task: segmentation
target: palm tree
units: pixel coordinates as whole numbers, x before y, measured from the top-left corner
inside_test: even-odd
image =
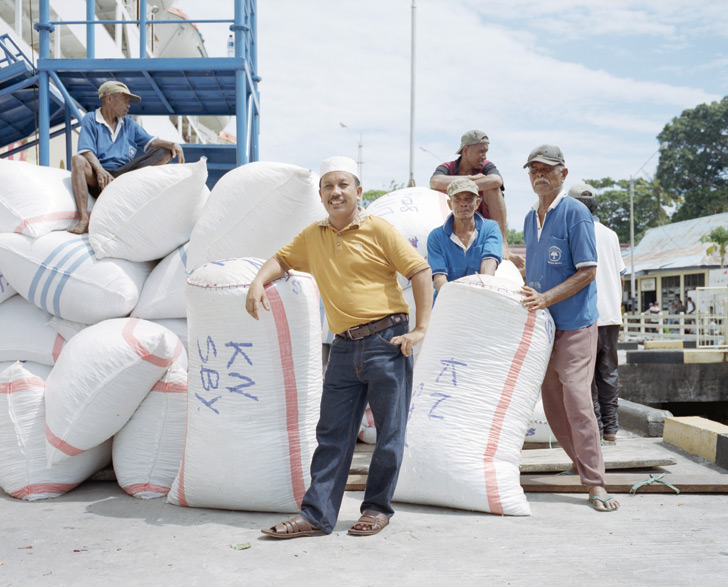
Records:
[[[728,247],[728,229],[723,227],[719,227],[714,229],[709,233],[701,237],[701,242],[706,243],[711,243],[706,252],[707,255],[719,254],[720,258],[721,269],[723,269],[725,264],[725,258]]]

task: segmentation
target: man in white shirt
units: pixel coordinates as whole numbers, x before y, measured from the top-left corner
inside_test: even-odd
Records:
[[[606,441],[615,441],[618,428],[618,353],[617,344],[622,323],[621,306],[623,286],[623,276],[626,271],[616,233],[602,224],[594,216],[594,224],[598,263],[596,272],[598,320],[598,342],[594,377],[592,385],[592,395],[594,407],[602,438]],[[593,215],[597,208],[596,191],[590,184],[576,183],[569,191],[568,195],[583,203]]]

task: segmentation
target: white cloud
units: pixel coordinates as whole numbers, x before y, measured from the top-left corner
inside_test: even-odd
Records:
[[[446,158],[453,157],[463,131],[481,127],[492,138],[490,154],[504,176],[510,226],[518,229],[534,197],[522,165],[531,148],[546,141],[561,145],[575,180],[586,177],[628,177],[657,147],[655,135],[681,110],[722,97],[708,88],[679,85],[654,70],[649,82],[612,71],[609,60],[590,67],[582,60],[591,43],[643,39],[645,51],[655,51],[657,43],[696,43],[696,31],[719,31],[727,16],[704,0],[690,5],[670,0],[596,2],[553,0],[546,4],[532,0],[502,0],[485,3],[475,0],[417,1],[417,64],[416,143]],[[356,158],[358,133],[363,133],[364,189],[377,189],[408,179],[410,75],[410,2],[323,0],[313,3],[290,0],[258,1],[259,63],[262,110],[260,146],[262,158],[285,161],[316,170],[321,159],[337,152]],[[415,176],[418,185],[426,185],[437,161],[416,147]],[[585,39],[584,52],[555,58],[554,43],[560,39]],[[220,0],[208,0],[204,15],[198,15],[197,2],[183,1],[190,18],[211,18]],[[343,121],[357,136],[338,126]],[[669,53],[663,66],[672,66]]]

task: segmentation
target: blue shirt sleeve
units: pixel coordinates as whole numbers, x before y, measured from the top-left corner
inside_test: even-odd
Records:
[[[596,241],[593,221],[590,217],[585,219],[581,219],[571,226],[569,233],[569,246],[574,266],[578,268],[581,265],[595,265],[597,261]]]
[[[442,231],[442,227],[437,227],[430,232],[427,243],[428,264],[430,265],[433,275],[438,274],[443,274],[448,275],[447,266],[443,252],[438,237],[437,231]]]
[[[495,221],[489,220],[484,220],[481,230],[485,233],[485,242],[483,243],[483,247],[481,261],[487,258],[492,258],[496,259],[498,264],[500,264],[502,260],[502,237],[499,225]]]
[[[87,113],[84,117],[82,123],[77,146],[77,152],[82,151],[90,151],[98,156],[97,149],[97,126],[94,121],[96,113],[93,111]]]

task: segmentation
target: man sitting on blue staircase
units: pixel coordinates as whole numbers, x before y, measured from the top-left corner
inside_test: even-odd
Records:
[[[134,120],[128,114],[130,104],[138,104],[142,98],[131,93],[126,85],[118,81],[107,81],[99,88],[98,93],[102,106],[95,111],[88,113],[83,119],[78,144],[78,152],[72,159],[72,185],[79,218],[78,223],[67,230],[78,235],[87,232],[89,223],[88,206],[89,186],[97,196],[119,175],[132,170],[154,165],[164,165],[177,156],[180,163],[184,163],[184,154],[179,144],[151,136]]]

